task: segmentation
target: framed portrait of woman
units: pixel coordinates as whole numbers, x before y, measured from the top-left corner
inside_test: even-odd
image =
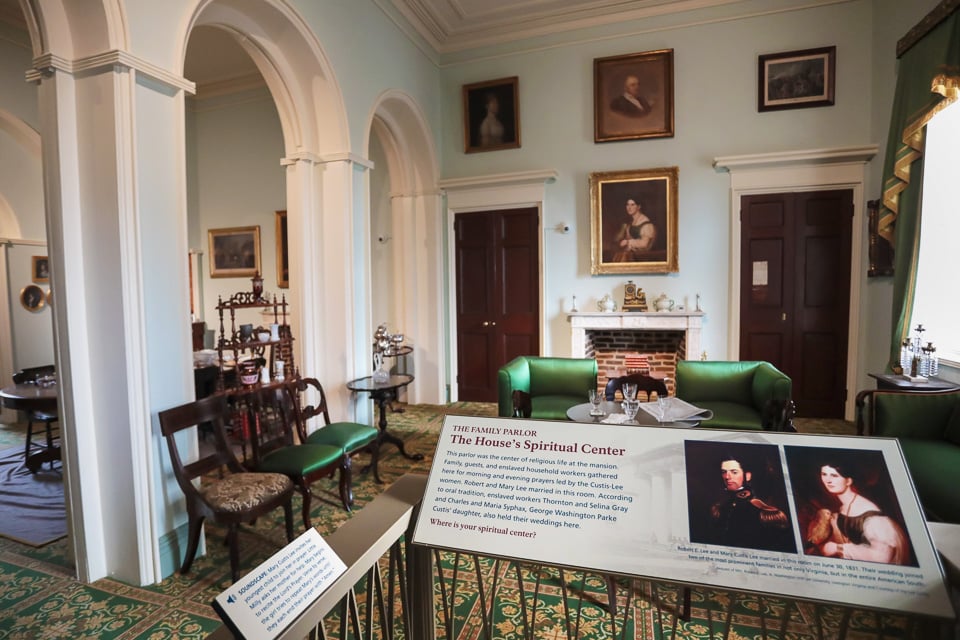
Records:
[[[464,127],[465,153],[500,150],[520,147],[520,125],[518,91],[518,76],[463,85]]]
[[[591,224],[591,274],[669,273],[678,271],[678,166],[652,169],[590,173]]]

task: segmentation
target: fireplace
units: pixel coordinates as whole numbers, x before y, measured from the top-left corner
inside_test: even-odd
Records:
[[[624,313],[575,313],[567,315],[571,326],[571,357],[595,357],[598,364],[598,382],[602,388],[608,378],[620,376],[626,373],[626,356],[643,355],[649,361],[652,374],[656,377],[675,378],[676,362],[681,359],[699,358],[703,312],[628,312]],[[672,394],[675,390],[671,381],[668,386]]]

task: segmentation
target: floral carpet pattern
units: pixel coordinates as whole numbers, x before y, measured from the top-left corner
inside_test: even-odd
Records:
[[[766,637],[787,640],[813,640],[835,637],[844,615],[850,615],[849,640],[918,637],[903,618],[807,604],[788,604],[781,600],[708,589],[690,589],[691,617],[684,621],[675,616],[683,591],[676,586],[639,581],[621,581],[616,592],[621,611],[612,630],[604,579],[594,574],[546,569],[483,558],[477,573],[472,557],[445,553],[440,554],[442,575],[449,580],[457,573],[457,592],[450,621],[441,613],[443,600],[439,580],[436,584],[437,637],[472,640],[486,637],[478,574],[487,597],[494,586],[498,597],[488,621],[491,637],[506,640],[526,638],[532,625],[532,637],[546,639],[667,638],[710,639],[724,637],[725,625],[730,624],[729,639],[740,640]],[[206,555],[196,559],[189,575],[176,573],[159,584],[140,588],[107,578],[86,585],[75,581],[67,538],[37,549],[0,538],[0,640],[30,640],[76,638],[151,640],[204,638],[221,624],[209,602],[230,585],[227,551],[222,543],[224,530],[207,523]],[[410,462],[388,444],[381,452],[380,473],[386,486],[407,472],[427,473],[444,415],[495,415],[495,404],[457,403],[448,406],[414,405],[389,415],[390,431],[405,440],[407,451],[425,454],[424,461]],[[280,513],[240,532],[241,572],[246,573],[285,545]],[[339,505],[334,480],[316,485],[325,502],[315,502],[312,519],[321,535],[330,533],[352,516]],[[355,514],[383,489],[368,475],[354,474]],[[852,425],[839,421],[798,421],[800,431],[822,433],[852,433]],[[0,427],[0,446],[16,445],[16,434]],[[781,634],[784,607],[790,608]],[[353,469],[364,466],[359,459]]]

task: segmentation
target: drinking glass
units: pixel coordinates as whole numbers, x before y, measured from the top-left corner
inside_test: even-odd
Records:
[[[623,401],[622,406],[624,413],[629,421],[634,421],[639,410],[639,401],[635,400],[627,400]]]
[[[638,386],[636,383],[624,383],[621,389],[625,400],[632,401],[636,399],[637,390]]]
[[[658,393],[657,397],[657,401],[658,421],[662,423],[666,421],[665,419],[667,411],[668,405],[668,396],[660,396]]]
[[[589,400],[591,405],[590,416],[602,416],[604,413],[600,405],[603,400],[603,395],[596,389],[590,389],[588,392]]]

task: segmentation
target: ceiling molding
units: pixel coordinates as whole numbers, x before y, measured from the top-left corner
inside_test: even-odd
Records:
[[[199,100],[223,96],[266,87],[266,83],[262,75],[258,72],[240,76],[197,83],[196,98]]]
[[[747,0],[453,0],[375,0],[379,4],[389,2],[438,53],[455,53],[486,46],[496,45],[549,35],[665,16],[742,3]],[[851,0],[810,0],[793,9],[846,2]]]

